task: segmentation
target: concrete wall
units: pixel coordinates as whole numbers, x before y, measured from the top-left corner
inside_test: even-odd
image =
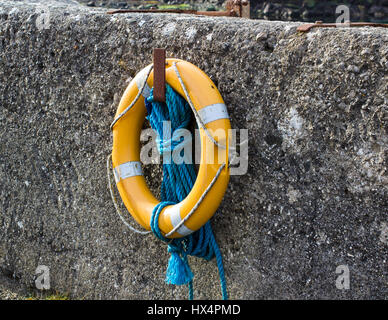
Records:
[[[165,47],[169,56],[185,59],[199,66],[215,81],[227,104],[233,127],[249,129],[249,167],[246,175],[232,177],[224,200],[212,222],[216,237],[223,254],[229,292],[232,299],[279,299],[322,298],[367,299],[386,298],[388,293],[387,142],[388,30],[380,28],[322,29],[303,34],[296,32],[297,23],[288,23],[173,15],[129,14],[110,16],[102,9],[88,8],[56,1],[1,1],[0,7],[0,269],[2,274],[29,288],[34,288],[35,270],[39,264],[51,268],[51,289],[70,294],[73,298],[186,299],[187,289],[168,286],[163,281],[168,258],[165,245],[152,236],[140,236],[129,232],[117,217],[106,186],[105,161],[111,150],[111,133],[109,127],[127,83],[141,68],[150,63],[153,47]],[[193,258],[190,262],[195,275],[195,298],[220,298],[216,264]],[[336,267],[347,265],[350,272],[350,290],[339,290],[336,286]],[[145,168],[153,187],[157,185],[160,177],[154,167]]]

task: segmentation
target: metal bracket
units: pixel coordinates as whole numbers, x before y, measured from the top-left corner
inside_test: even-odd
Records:
[[[314,28],[323,28],[350,27],[362,27],[366,26],[373,27],[383,27],[387,28],[388,24],[378,23],[359,22],[355,22],[335,23],[324,23],[321,21],[317,21],[313,24],[306,24],[302,25],[297,28],[297,31],[303,32],[307,32]]]
[[[249,20],[250,16],[250,1],[244,0],[228,0],[225,5],[228,12],[232,13],[233,12],[235,13],[237,17],[248,18]]]
[[[226,3],[226,11],[200,11],[192,10],[170,9],[161,10],[155,9],[144,10],[138,9],[123,9],[119,10],[107,11],[107,14],[128,13],[170,13],[187,14],[191,14],[209,16],[222,16],[233,17],[250,18],[250,0],[228,0]]]
[[[161,102],[165,102],[165,96],[166,84],[165,77],[166,57],[166,53],[165,49],[157,48],[155,48],[153,52],[154,77],[154,86],[153,97],[155,101]]]

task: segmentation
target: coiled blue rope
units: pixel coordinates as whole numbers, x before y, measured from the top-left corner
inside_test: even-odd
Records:
[[[158,238],[168,243],[168,251],[171,255],[169,261],[165,281],[170,284],[179,285],[188,284],[189,290],[189,300],[193,299],[193,275],[188,262],[188,255],[203,258],[208,261],[215,257],[218,267],[223,300],[228,300],[226,284],[221,252],[216,242],[209,220],[201,229],[185,237],[177,239],[170,239],[166,238],[161,234],[158,223],[160,214],[164,207],[181,202],[190,192],[196,180],[196,174],[193,162],[177,164],[173,161],[167,161],[163,166],[163,180],[161,190],[161,194],[162,202],[157,205],[153,210],[151,218],[151,230]],[[190,107],[186,101],[166,83],[166,103],[157,102],[153,100],[153,91],[152,89],[150,97],[146,99],[147,117],[151,126],[159,134],[158,146],[160,154],[174,151],[177,146],[181,149],[183,140],[187,143],[190,139],[177,139],[180,135],[180,130],[188,127],[192,117]],[[163,132],[163,121],[171,121],[171,132]]]

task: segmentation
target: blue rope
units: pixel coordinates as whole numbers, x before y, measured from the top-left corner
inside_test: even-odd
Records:
[[[226,283],[221,253],[216,241],[209,221],[201,228],[197,231],[185,237],[177,239],[169,239],[164,237],[160,231],[158,223],[160,214],[164,207],[181,202],[190,192],[196,180],[196,174],[193,162],[187,163],[177,164],[173,161],[163,161],[163,180],[161,190],[161,194],[162,202],[155,206],[152,213],[151,220],[151,230],[159,239],[168,243],[168,251],[171,255],[169,261],[165,281],[170,284],[179,285],[188,284],[189,292],[189,300],[193,299],[193,275],[188,262],[188,255],[199,257],[208,261],[215,257],[219,272],[222,296],[225,301],[228,297],[226,287]],[[180,130],[188,127],[191,120],[191,109],[187,102],[166,83],[166,103],[157,102],[153,100],[153,91],[152,89],[150,97],[146,99],[147,117],[152,128],[157,131],[159,138],[157,142],[159,151],[162,155],[167,152],[172,153],[177,146],[183,147],[183,140],[187,143],[190,139],[177,139]],[[171,121],[171,132],[163,132],[163,121]],[[168,135],[172,138],[167,139]]]

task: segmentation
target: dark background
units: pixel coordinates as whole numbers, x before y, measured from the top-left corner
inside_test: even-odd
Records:
[[[350,9],[350,15],[351,21],[377,21],[381,22],[388,21],[388,0],[350,0],[346,1],[340,0],[327,1],[309,0],[279,0],[271,1],[251,0],[252,12],[253,16],[259,18],[264,18],[280,20],[303,20],[308,21],[321,20],[329,22],[334,22],[336,18],[335,11],[337,6],[343,4],[348,5]]]
[[[255,0],[251,0],[251,17],[258,19],[293,21],[312,21],[321,20],[327,22],[335,22],[336,18],[335,10],[338,5],[344,4],[349,6],[350,10],[350,17],[351,21],[359,21],[388,22],[388,0],[333,0],[329,1],[313,0],[275,0],[271,1]],[[146,9],[152,7],[162,9],[171,8],[190,9],[214,11],[215,10],[224,10],[224,6],[225,0],[172,0],[150,1],[118,0],[77,0],[89,6],[101,6],[113,8],[128,9]]]

